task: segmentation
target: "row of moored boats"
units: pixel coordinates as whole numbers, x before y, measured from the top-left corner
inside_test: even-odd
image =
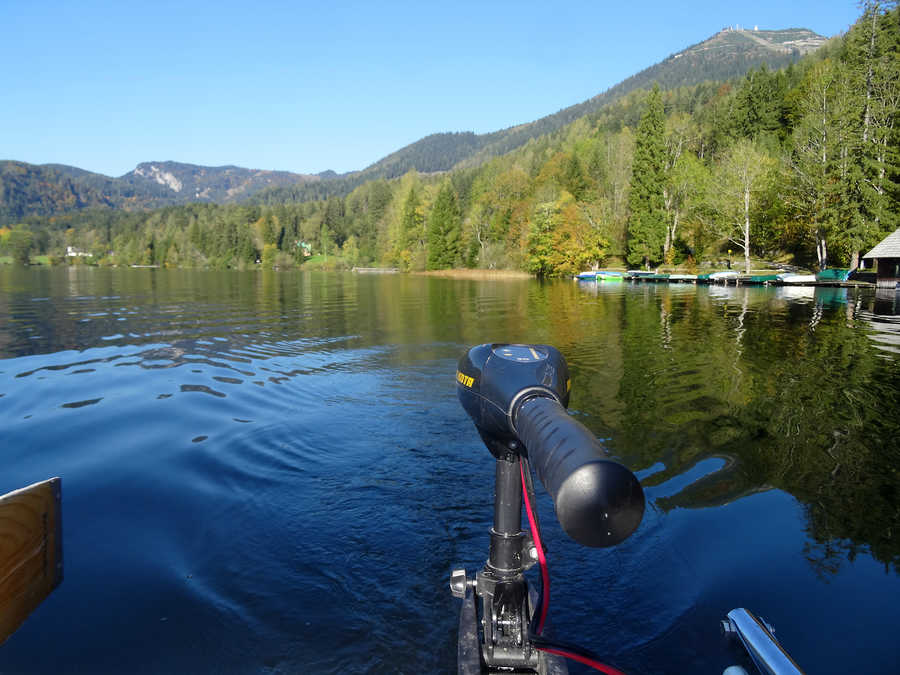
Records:
[[[640,270],[631,270],[624,272],[609,270],[595,270],[578,274],[575,278],[580,281],[611,282],[638,281],[677,283],[710,283],[764,285],[778,285],[782,284],[805,285],[821,283],[839,283],[848,281],[850,270],[840,269],[827,269],[817,274],[785,273],[754,275],[748,275],[729,270],[702,274],[663,274]]]

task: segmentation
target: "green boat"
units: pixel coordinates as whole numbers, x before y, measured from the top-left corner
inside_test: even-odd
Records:
[[[851,272],[851,269],[829,268],[821,271],[816,274],[816,281],[833,281],[840,282],[847,281]]]
[[[751,284],[761,285],[778,282],[778,276],[775,274],[771,274],[769,275],[757,275],[751,276],[744,282]]]

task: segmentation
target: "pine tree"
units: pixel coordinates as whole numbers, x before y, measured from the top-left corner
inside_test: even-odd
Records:
[[[446,269],[455,265],[459,256],[459,243],[462,220],[455,191],[451,183],[447,180],[440,188],[430,215],[428,224],[427,243],[428,248],[427,263],[428,269]]]
[[[347,235],[346,228],[345,205],[344,200],[338,197],[330,197],[326,203],[322,221],[323,226],[327,227],[330,237],[332,237],[336,246],[341,246],[346,238]]]
[[[410,189],[403,206],[400,231],[400,248],[410,251],[414,250],[417,246],[424,244],[424,217],[421,211],[421,206],[419,197],[414,185]]]
[[[588,187],[587,179],[585,178],[584,171],[576,153],[572,152],[567,158],[563,167],[563,184],[566,190],[572,194],[577,199],[582,199],[587,191]]]
[[[628,263],[634,265],[642,264],[647,265],[652,261],[656,262],[662,260],[666,229],[666,215],[664,203],[665,171],[665,118],[659,87],[655,85],[647,100],[647,108],[640,120],[635,137],[633,168],[629,204],[631,213],[627,228]]]
[[[784,97],[786,89],[786,77],[770,72],[764,64],[758,69],[749,71],[735,94],[732,124],[736,133],[745,138],[756,141],[762,140],[763,144],[772,145],[781,140],[782,121],[785,115],[784,104]]]
[[[859,216],[854,227],[848,230],[852,265],[856,262],[859,252],[871,246],[900,223],[900,158],[896,149],[896,129],[900,124],[900,18],[900,8],[895,0],[864,0],[863,14],[847,35],[843,57],[860,97],[858,105],[858,150],[852,158],[851,169],[858,179]]]

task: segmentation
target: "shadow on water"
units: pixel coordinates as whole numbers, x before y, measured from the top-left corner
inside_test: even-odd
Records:
[[[715,671],[735,660],[715,631],[725,611],[745,603],[774,622],[795,658],[812,673],[851,669],[858,652],[838,645],[866,644],[870,672],[895,672],[900,657],[893,645],[900,558],[898,306],[894,299],[849,289],[711,287],[450,280],[400,275],[369,277],[341,274],[0,268],[0,492],[58,473],[64,480],[66,582],[0,652],[0,672],[34,672],[453,672],[457,607],[446,589],[447,573],[456,563],[478,568],[487,556],[493,465],[453,395],[455,360],[470,345],[488,341],[554,343],[568,358],[573,384],[571,411],[642,478],[651,505],[638,534],[614,550],[586,550],[569,541],[557,526],[546,493],[538,494],[555,584],[552,614],[559,635],[584,642],[636,672]]]

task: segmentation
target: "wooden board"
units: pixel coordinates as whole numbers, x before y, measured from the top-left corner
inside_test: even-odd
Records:
[[[58,477],[0,496],[0,643],[4,642],[24,621],[27,617],[62,581],[61,483]]]

